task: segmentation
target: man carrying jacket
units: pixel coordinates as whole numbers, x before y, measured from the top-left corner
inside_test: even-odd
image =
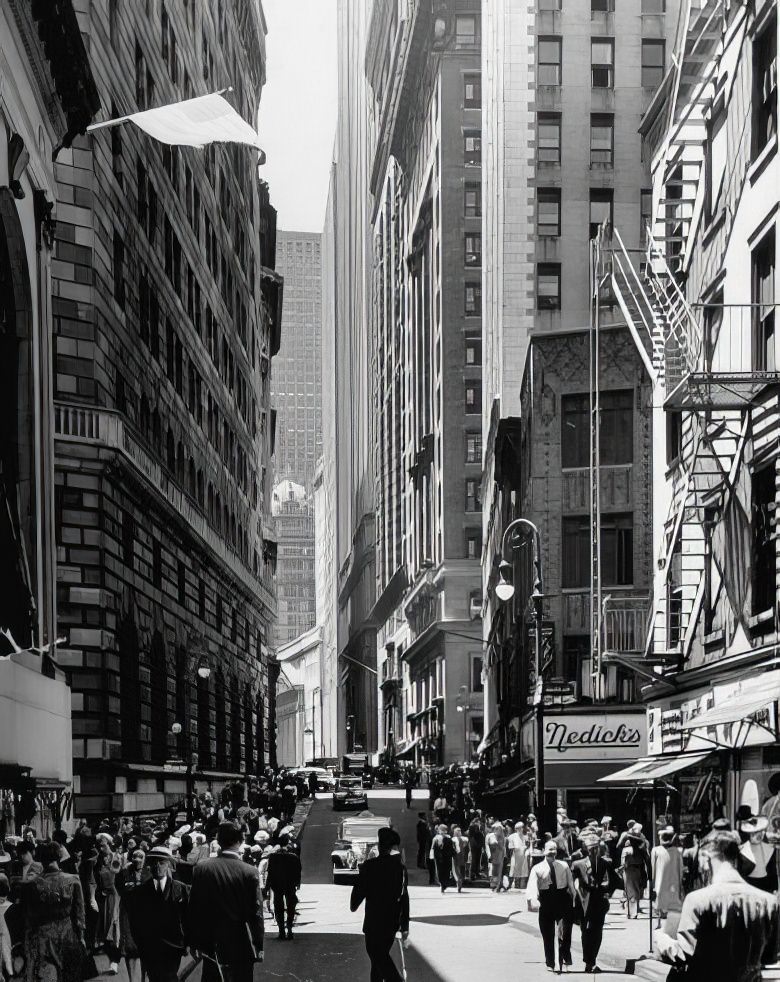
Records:
[[[400,929],[404,943],[408,937],[409,925],[409,899],[407,887],[407,871],[396,848],[401,843],[398,834],[390,828],[382,827],[378,834],[378,856],[365,861],[360,868],[358,880],[353,888],[350,901],[350,909],[355,912],[365,900],[365,911],[363,927],[366,949],[371,962],[371,982],[401,982],[401,976],[390,955],[396,934]]]
[[[602,855],[601,838],[594,834],[583,838],[583,845],[587,852],[586,857],[572,862],[572,875],[582,908],[581,930],[583,955],[586,973],[591,973],[597,968],[596,963],[602,940],[604,922],[609,909],[609,898],[613,888],[611,860]]]

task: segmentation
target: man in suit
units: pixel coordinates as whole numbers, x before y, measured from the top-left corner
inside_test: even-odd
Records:
[[[602,855],[601,840],[598,835],[592,834],[584,838],[583,845],[587,852],[587,856],[572,863],[572,875],[582,908],[581,930],[583,955],[586,973],[592,973],[596,968],[596,963],[602,940],[604,921],[609,908],[609,897],[613,889],[611,860]]]
[[[396,847],[401,844],[398,834],[388,827],[382,827],[378,834],[378,856],[365,861],[360,868],[358,880],[353,888],[350,901],[350,909],[355,912],[364,900],[366,904],[363,927],[366,949],[371,962],[371,982],[401,982],[401,977],[390,955],[396,934],[400,929],[404,943],[408,937],[409,925],[409,899],[407,887],[407,872]]]
[[[233,823],[223,821],[218,828],[216,839],[221,851],[219,855],[194,866],[189,909],[188,932],[191,947],[204,954],[203,982],[220,982],[220,971],[226,982],[251,982],[254,962],[263,961],[263,920],[261,887],[257,868],[241,861],[242,833]]]
[[[701,843],[700,856],[712,870],[709,885],[688,894],[683,902],[676,937],[672,937],[661,931],[656,932],[654,943],[663,961],[684,967],[686,982],[702,982],[759,979],[762,974],[762,967],[775,961],[778,945],[778,902],[772,894],[746,883],[737,871],[740,842],[738,834],[730,831],[712,830]]]
[[[145,974],[150,982],[175,982],[182,957],[186,949],[185,930],[188,896],[188,887],[172,878],[174,861],[170,850],[163,846],[155,846],[146,856],[152,876],[132,889],[132,894],[122,894],[123,902],[127,902],[130,930]]]
[[[274,912],[279,931],[279,940],[293,939],[293,925],[295,912],[297,905],[297,891],[301,882],[301,864],[295,849],[290,843],[288,835],[281,835],[280,840],[280,850],[271,854],[268,859],[267,887],[273,892]],[[285,907],[286,909],[286,925],[287,932],[285,936]]]
[[[119,916],[120,930],[120,953],[125,961],[129,982],[142,982],[143,972],[138,947],[132,933],[130,908],[132,908],[136,891],[152,878],[151,869],[145,865],[146,855],[142,850],[138,849],[132,853],[131,862],[116,878],[116,886],[120,899],[120,912]]]
[[[416,828],[417,850],[417,869],[427,869],[427,860],[431,842],[429,830],[429,825],[425,812],[419,812]]]
[[[578,839],[576,823],[573,819],[562,818],[562,828],[553,841],[557,844],[557,859],[570,862],[572,855],[578,850]]]
[[[566,862],[556,859],[557,845],[553,839],[546,841],[544,848],[544,858],[531,869],[527,886],[526,897],[529,911],[538,910],[540,931],[542,935],[547,971],[555,971],[555,945],[556,925],[558,925],[559,963],[560,971],[568,970],[572,963],[570,945],[575,893],[571,870]]]

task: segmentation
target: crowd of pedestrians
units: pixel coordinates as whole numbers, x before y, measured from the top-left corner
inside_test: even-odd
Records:
[[[226,876],[225,863],[212,868],[215,857],[235,858],[250,892],[256,888],[261,930],[263,916],[276,918],[280,938],[291,939],[302,869],[293,817],[298,801],[314,792],[313,784],[301,775],[269,770],[262,778],[226,786],[218,797],[205,793],[183,805],[192,817],[184,822],[181,808],[172,808],[165,819],[123,817],[91,827],[83,820],[71,835],[57,829],[50,839],[41,840],[31,826],[0,839],[0,980],[18,979],[27,982],[80,982],[97,974],[93,956],[100,951],[108,958],[108,974],[116,974],[123,959],[131,982],[173,982],[190,936],[204,938],[203,925],[193,934],[191,924],[209,920],[207,911],[199,909],[199,898],[213,886],[208,880]],[[228,879],[237,874],[230,866]]]

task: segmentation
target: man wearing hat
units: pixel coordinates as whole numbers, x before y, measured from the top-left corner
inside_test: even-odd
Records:
[[[131,932],[141,959],[142,967],[150,982],[175,982],[182,957],[186,950],[185,929],[189,892],[189,887],[173,878],[174,857],[168,847],[157,845],[149,851],[146,857],[152,876],[134,890],[129,897],[128,912]]]
[[[131,863],[116,877],[116,884],[120,899],[119,919],[120,929],[120,954],[125,960],[129,982],[141,982],[143,974],[137,945],[132,935],[129,910],[132,905],[135,892],[152,878],[151,871],[145,864],[146,856],[143,850],[135,849],[131,856]]]
[[[562,829],[553,841],[555,842],[558,850],[557,859],[570,862],[573,854],[578,850],[578,839],[576,825],[576,821],[566,817],[561,818]]]
[[[610,860],[602,854],[600,837],[594,833],[583,835],[583,847],[586,851],[586,856],[572,863],[572,876],[582,909],[581,927],[582,947],[586,973],[592,972],[597,968],[596,963],[602,940],[604,922],[609,909],[609,897],[612,891],[612,865]]]
[[[382,827],[378,833],[378,855],[366,861],[360,866],[358,880],[351,891],[350,908],[354,913],[365,900],[365,911],[363,927],[366,948],[371,964],[371,979],[381,979],[385,982],[401,982],[401,976],[392,959],[391,952],[396,933],[400,930],[404,941],[408,938],[409,924],[409,899],[407,887],[407,871],[396,848],[400,843],[399,833],[388,827]]]
[[[263,961],[263,945],[264,935],[261,887],[257,868],[242,861],[241,847],[243,840],[242,832],[232,822],[223,822],[218,828],[216,841],[220,849],[219,854],[195,866],[189,907],[188,934],[191,946],[204,954],[203,982],[219,982],[227,968],[233,982],[251,982],[254,962]]]
[[[274,913],[279,931],[279,940],[293,939],[293,923],[298,900],[297,894],[301,881],[301,865],[300,860],[291,845],[288,835],[282,833],[279,843],[280,849],[269,856],[267,867],[267,885],[273,893]],[[286,913],[286,936],[285,933],[285,909]]]

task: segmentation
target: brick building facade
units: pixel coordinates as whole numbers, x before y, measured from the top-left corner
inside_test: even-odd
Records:
[[[274,271],[275,214],[256,169],[256,151],[242,146],[213,146],[203,151],[159,145],[129,124],[82,138],[57,161],[58,219],[54,277],[56,509],[59,619],[69,634],[68,648],[59,654],[71,677],[77,814],[155,810],[179,800],[185,788],[184,764],[193,763],[199,788],[258,771],[266,762],[268,641],[275,605],[272,578],[275,547],[264,536],[269,494],[272,421],[269,400],[270,360],[280,345],[281,281]],[[246,0],[202,5],[180,0],[125,4],[109,1],[78,6],[102,103],[116,116],[234,85],[230,99],[244,118],[253,123],[265,75],[265,25],[260,5]],[[208,679],[195,671],[207,664]]]

